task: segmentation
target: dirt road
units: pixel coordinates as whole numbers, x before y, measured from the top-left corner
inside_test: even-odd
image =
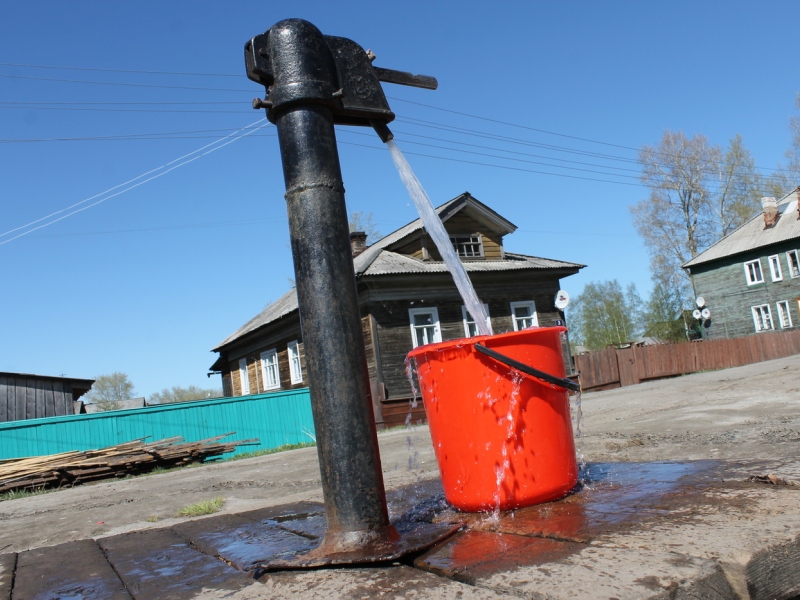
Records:
[[[800,356],[736,368],[659,381],[604,392],[584,394],[582,405],[584,418],[584,451],[588,461],[629,461],[722,458],[772,459],[778,456],[800,458]],[[322,500],[315,447],[244,460],[206,465],[163,474],[96,484],[0,503],[0,552],[17,551],[90,537],[102,537],[131,530],[163,526],[183,520],[174,516],[183,506],[220,496],[225,499],[223,512],[235,512],[303,500]],[[395,488],[417,480],[435,478],[438,474],[427,427],[418,427],[411,431],[399,430],[382,433],[379,438],[387,488]]]

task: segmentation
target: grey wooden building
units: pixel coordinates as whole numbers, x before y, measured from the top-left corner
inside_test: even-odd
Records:
[[[799,187],[779,200],[765,197],[762,201],[764,210],[737,229],[683,265],[691,276],[695,295],[703,298],[708,318],[701,317],[700,330],[704,338],[713,339],[737,337],[765,331],[784,330],[800,326],[800,208],[798,204]]]
[[[16,373],[0,372],[0,422],[68,415],[74,414],[74,402],[91,389],[95,380]]]
[[[405,356],[411,349],[421,344],[467,337],[475,334],[475,327],[437,250],[418,219],[367,247],[364,235],[352,234],[351,239],[373,401],[378,424],[389,426],[403,423],[409,412],[408,400],[412,392],[405,371]],[[503,238],[516,230],[517,226],[466,192],[436,208],[480,298],[487,306],[492,329],[498,333],[534,326],[547,326],[564,322],[564,314],[555,308],[554,299],[561,285],[560,279],[578,272],[584,265],[552,259],[506,252]],[[224,394],[230,396],[306,386],[305,359],[295,290],[291,290],[213,348],[220,356],[210,369],[221,374]],[[411,418],[417,420],[425,417],[421,403]]]

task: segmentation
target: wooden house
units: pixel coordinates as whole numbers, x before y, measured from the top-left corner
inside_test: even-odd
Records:
[[[354,233],[351,237],[371,387],[378,426],[402,425],[409,413],[410,385],[406,376],[405,357],[412,348],[421,344],[475,335],[475,324],[465,309],[451,276],[420,220],[416,220],[367,247],[364,234]],[[503,238],[517,229],[514,224],[466,192],[436,209],[440,216],[481,300],[487,305],[492,329],[498,333],[534,326],[564,324],[564,314],[553,306],[561,278],[577,273],[584,265],[508,252],[504,250]],[[220,356],[210,370],[221,373],[224,394],[235,396],[288,388],[306,386],[304,352],[295,290],[291,290],[213,348]],[[411,417],[416,421],[425,417],[420,404]]]
[[[790,329],[800,326],[800,209],[798,205],[799,187],[778,201],[774,198],[765,198],[761,201],[765,210],[683,265],[691,276],[695,295],[703,298],[707,316],[700,318],[702,336],[709,339],[730,338],[766,331]]]
[[[16,373],[0,373],[0,422],[68,415],[74,414],[74,402],[91,389],[95,380]]]

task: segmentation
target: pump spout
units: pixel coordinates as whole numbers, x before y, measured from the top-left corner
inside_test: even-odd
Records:
[[[394,135],[388,127],[386,123],[380,121],[374,120],[370,120],[371,125],[378,135],[383,143],[386,143],[391,140],[394,139]]]

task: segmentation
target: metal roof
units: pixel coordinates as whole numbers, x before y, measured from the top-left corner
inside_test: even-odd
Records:
[[[422,261],[409,256],[389,251],[383,249],[363,273],[364,276],[370,276],[417,273],[443,273],[448,272],[446,265],[439,261]],[[572,268],[577,269],[583,268],[585,265],[526,255],[506,253],[505,260],[493,261],[466,261],[462,263],[468,273],[479,272],[492,272],[516,270]]]
[[[269,305],[261,312],[217,345],[212,351],[217,351],[223,346],[247,334],[292,312],[298,308],[298,304],[296,292],[296,288],[292,288],[282,296],[275,302]]]
[[[684,264],[684,268],[691,267],[744,252],[793,239],[800,238],[800,220],[798,220],[798,188],[785,196],[778,202],[779,217],[775,225],[769,229],[764,227],[763,213],[758,214],[738,228]]]

